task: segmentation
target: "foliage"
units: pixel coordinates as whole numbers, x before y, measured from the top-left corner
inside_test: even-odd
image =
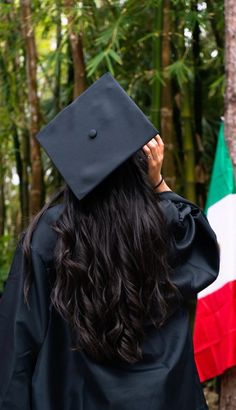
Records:
[[[180,125],[181,121],[181,106],[179,102],[185,85],[190,92],[190,112],[194,110],[194,83],[197,73],[201,81],[201,122],[202,126],[201,145],[201,162],[205,171],[206,189],[211,170],[220,118],[223,112],[224,76],[223,61],[222,36],[224,25],[222,1],[217,0],[208,7],[208,2],[191,0],[172,0],[170,4],[171,30],[169,34],[171,48],[171,64],[162,71],[155,70],[153,64],[152,47],[154,38],[161,38],[163,32],[155,29],[153,20],[156,7],[162,12],[163,0],[150,0],[143,2],[132,0],[85,0],[75,3],[73,11],[73,25],[75,32],[82,34],[86,81],[88,86],[106,71],[111,72],[149,117],[152,99],[152,88],[157,81],[164,87],[167,80],[171,79],[172,97],[174,103],[175,153],[176,174],[178,178],[177,187],[181,193],[185,180],[182,164],[184,156],[183,149],[183,137]],[[3,187],[6,212],[4,233],[0,240],[1,247],[0,258],[0,274],[1,282],[6,275],[7,267],[10,263],[12,238],[16,238],[22,227],[20,223],[20,200],[16,178],[17,170],[16,157],[18,137],[21,159],[25,161],[30,149],[27,145],[30,112],[27,95],[28,91],[25,50],[21,24],[21,5],[19,0],[1,0],[0,5],[1,10],[0,25],[0,102],[1,183]],[[38,96],[40,100],[41,126],[47,123],[57,112],[71,101],[74,77],[73,64],[69,39],[70,26],[63,0],[32,0],[32,29],[35,35],[37,51]],[[50,195],[55,185],[55,172],[47,156],[43,154],[46,193]],[[194,31],[197,25],[200,30],[200,52],[197,65],[193,55]],[[199,151],[199,144],[195,141],[195,153],[197,158]],[[30,180],[30,161],[28,157],[27,167]],[[196,125],[192,116],[192,129],[195,130]]]
[[[0,258],[0,292],[3,290],[6,278],[7,278],[10,267],[10,264],[13,256],[14,248],[15,244],[12,243],[12,239],[10,235],[4,235],[0,237],[0,245],[1,249]]]

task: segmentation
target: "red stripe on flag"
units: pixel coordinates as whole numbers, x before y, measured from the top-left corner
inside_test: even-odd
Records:
[[[221,374],[227,369],[236,365],[236,280],[228,283],[218,290],[202,298],[198,299],[194,329],[194,339],[193,337],[195,360],[201,382]]]

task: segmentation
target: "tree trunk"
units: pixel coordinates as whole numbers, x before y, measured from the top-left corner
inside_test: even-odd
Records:
[[[206,188],[205,190],[206,181],[205,170],[203,158],[203,153],[204,151],[202,141],[202,80],[201,75],[200,38],[200,33],[201,33],[198,21],[196,20],[193,30],[193,39],[192,48],[193,54],[194,76],[194,112],[195,138],[197,151],[196,154],[196,170],[195,174],[196,186],[197,204],[202,208],[204,208],[206,199]],[[198,0],[193,0],[192,5],[193,11],[197,13],[197,8]]]
[[[154,79],[152,85],[152,93],[151,116],[151,121],[156,127],[161,134],[161,123],[160,119],[161,103],[161,93],[162,85],[160,79],[162,67],[161,61],[162,55],[161,51],[162,49],[162,41],[161,34],[163,26],[163,0],[160,0],[157,5],[155,5],[154,15],[153,30],[157,35],[153,39],[153,47],[152,51],[153,55],[153,63]]]
[[[37,93],[37,67],[36,46],[35,42],[34,31],[31,20],[31,0],[21,0],[22,24],[23,36],[25,41],[28,87],[28,93],[30,112],[30,131],[31,159],[31,184],[30,211],[31,215],[39,211],[43,202],[43,195],[44,191],[43,186],[43,172],[42,168],[40,147],[35,137],[39,130],[40,126],[40,116],[39,101]]]
[[[184,190],[186,198],[193,202],[196,202],[195,177],[195,160],[194,143],[192,122],[191,109],[191,103],[190,92],[188,83],[183,83],[181,89],[181,112],[182,130],[183,140],[184,160],[185,182]]]
[[[228,145],[234,168],[235,176],[236,178],[236,52],[235,54],[236,46],[236,4],[235,0],[225,0],[225,58],[226,80],[225,105],[225,112],[224,116],[225,120],[225,137]],[[236,409],[236,367],[233,367],[224,373],[221,378],[220,409],[221,410],[231,410]]]
[[[221,31],[218,29],[217,24],[217,16],[215,15],[214,6],[213,4],[215,3],[213,0],[206,0],[208,13],[212,29],[213,33],[215,37],[216,44],[219,49],[223,49],[224,47],[224,36],[223,36]],[[216,8],[218,6],[216,2]]]
[[[61,109],[61,54],[60,52],[62,40],[62,35],[61,12],[61,0],[56,0],[57,12],[57,17],[56,15],[57,20],[56,31],[56,58],[55,73],[54,96],[54,106],[55,116]],[[62,182],[62,178],[56,167],[52,165],[53,187],[54,190],[59,188],[61,186]]]
[[[192,47],[193,51],[194,73],[194,110],[195,126],[195,130],[201,137],[202,133],[202,85],[200,73],[201,60],[200,55],[200,30],[198,21],[196,21],[194,26],[193,33],[193,43]],[[197,2],[198,1],[194,0],[193,11],[197,12]]]
[[[225,104],[225,111],[224,115],[225,119],[225,137],[228,144],[230,153],[236,174],[236,52],[235,54],[236,46],[236,4],[235,0],[225,0],[225,20],[226,24],[225,33],[225,40],[226,44],[225,49],[225,59],[226,81]]]
[[[22,133],[21,144],[22,167],[22,222],[23,228],[27,226],[29,221],[28,222],[29,216],[29,176],[30,154],[30,143],[29,145],[30,138],[29,134],[28,129],[25,128]]]
[[[73,97],[74,99],[80,95],[86,88],[86,78],[84,57],[83,50],[82,37],[82,33],[77,33],[74,22],[74,10],[75,4],[74,0],[64,0],[65,7],[65,11],[67,16],[68,22],[68,26],[69,38],[71,49],[73,62],[74,80]]]
[[[74,78],[74,74],[72,58],[71,59],[72,54],[71,45],[69,39],[67,41],[67,51],[66,49],[67,55],[67,104],[71,103],[73,100],[73,92]]]
[[[184,194],[186,198],[195,203],[196,203],[196,195],[195,172],[195,149],[194,140],[193,123],[192,112],[193,110],[192,105],[191,90],[192,86],[189,78],[182,82],[180,89],[180,111],[182,134],[182,143],[184,158]],[[178,57],[182,59],[185,52],[186,52],[186,48],[184,38],[184,26],[185,25],[181,24],[181,36],[178,42]]]
[[[165,159],[163,165],[163,174],[167,183],[173,190],[175,189],[176,175],[174,156],[173,112],[172,95],[171,82],[169,77],[165,79],[165,84],[162,89],[161,102],[161,132],[165,145]],[[170,6],[170,0],[164,0],[163,9],[163,29],[162,52],[162,68],[163,72],[170,63],[170,59],[171,55],[170,50]]]
[[[57,11],[56,20],[56,54],[55,75],[54,95],[55,113],[56,114],[60,111],[61,107],[60,97],[61,71],[61,54],[60,52],[62,40],[62,34],[61,13],[61,0],[56,0]]]
[[[236,408],[236,367],[233,367],[225,372],[222,376],[221,379],[220,402],[220,410],[235,410]]]

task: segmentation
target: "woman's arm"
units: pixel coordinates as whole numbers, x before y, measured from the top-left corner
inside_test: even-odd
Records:
[[[171,245],[171,258],[173,269],[171,278],[185,298],[189,298],[196,297],[197,293],[206,287],[216,279],[219,271],[219,251],[216,237],[206,218],[198,206],[171,191],[171,190],[162,178],[161,171],[164,155],[164,144],[160,136],[156,135],[153,139],[146,144],[143,149],[148,159],[148,175],[152,186],[155,192],[159,193],[159,200],[166,219],[166,226],[170,233]],[[160,186],[155,188],[156,184]]]

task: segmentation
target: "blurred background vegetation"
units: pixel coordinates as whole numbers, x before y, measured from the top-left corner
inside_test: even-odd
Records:
[[[163,174],[168,184],[175,190],[204,208],[215,150],[220,121],[224,111],[224,3],[219,0],[198,1],[194,0],[85,0],[81,1],[67,0],[0,0],[0,291],[7,276],[18,236],[51,194],[64,183],[46,155],[37,144],[35,134],[67,105],[105,72],[109,70],[160,131],[166,150]],[[212,410],[217,399],[215,391],[217,380],[207,383],[208,395]]]
[[[81,1],[65,0],[0,0],[0,29],[0,288],[6,277],[18,235],[47,199],[63,182],[47,156],[40,149],[35,139],[37,132],[60,111],[106,71],[110,71],[160,131],[166,146],[166,155],[163,173],[167,182],[176,191],[204,207],[220,121],[224,111],[224,68],[223,64],[224,42],[224,19],[223,2],[219,0],[198,1],[194,0],[148,0],[144,1],[130,0],[85,0]]]

